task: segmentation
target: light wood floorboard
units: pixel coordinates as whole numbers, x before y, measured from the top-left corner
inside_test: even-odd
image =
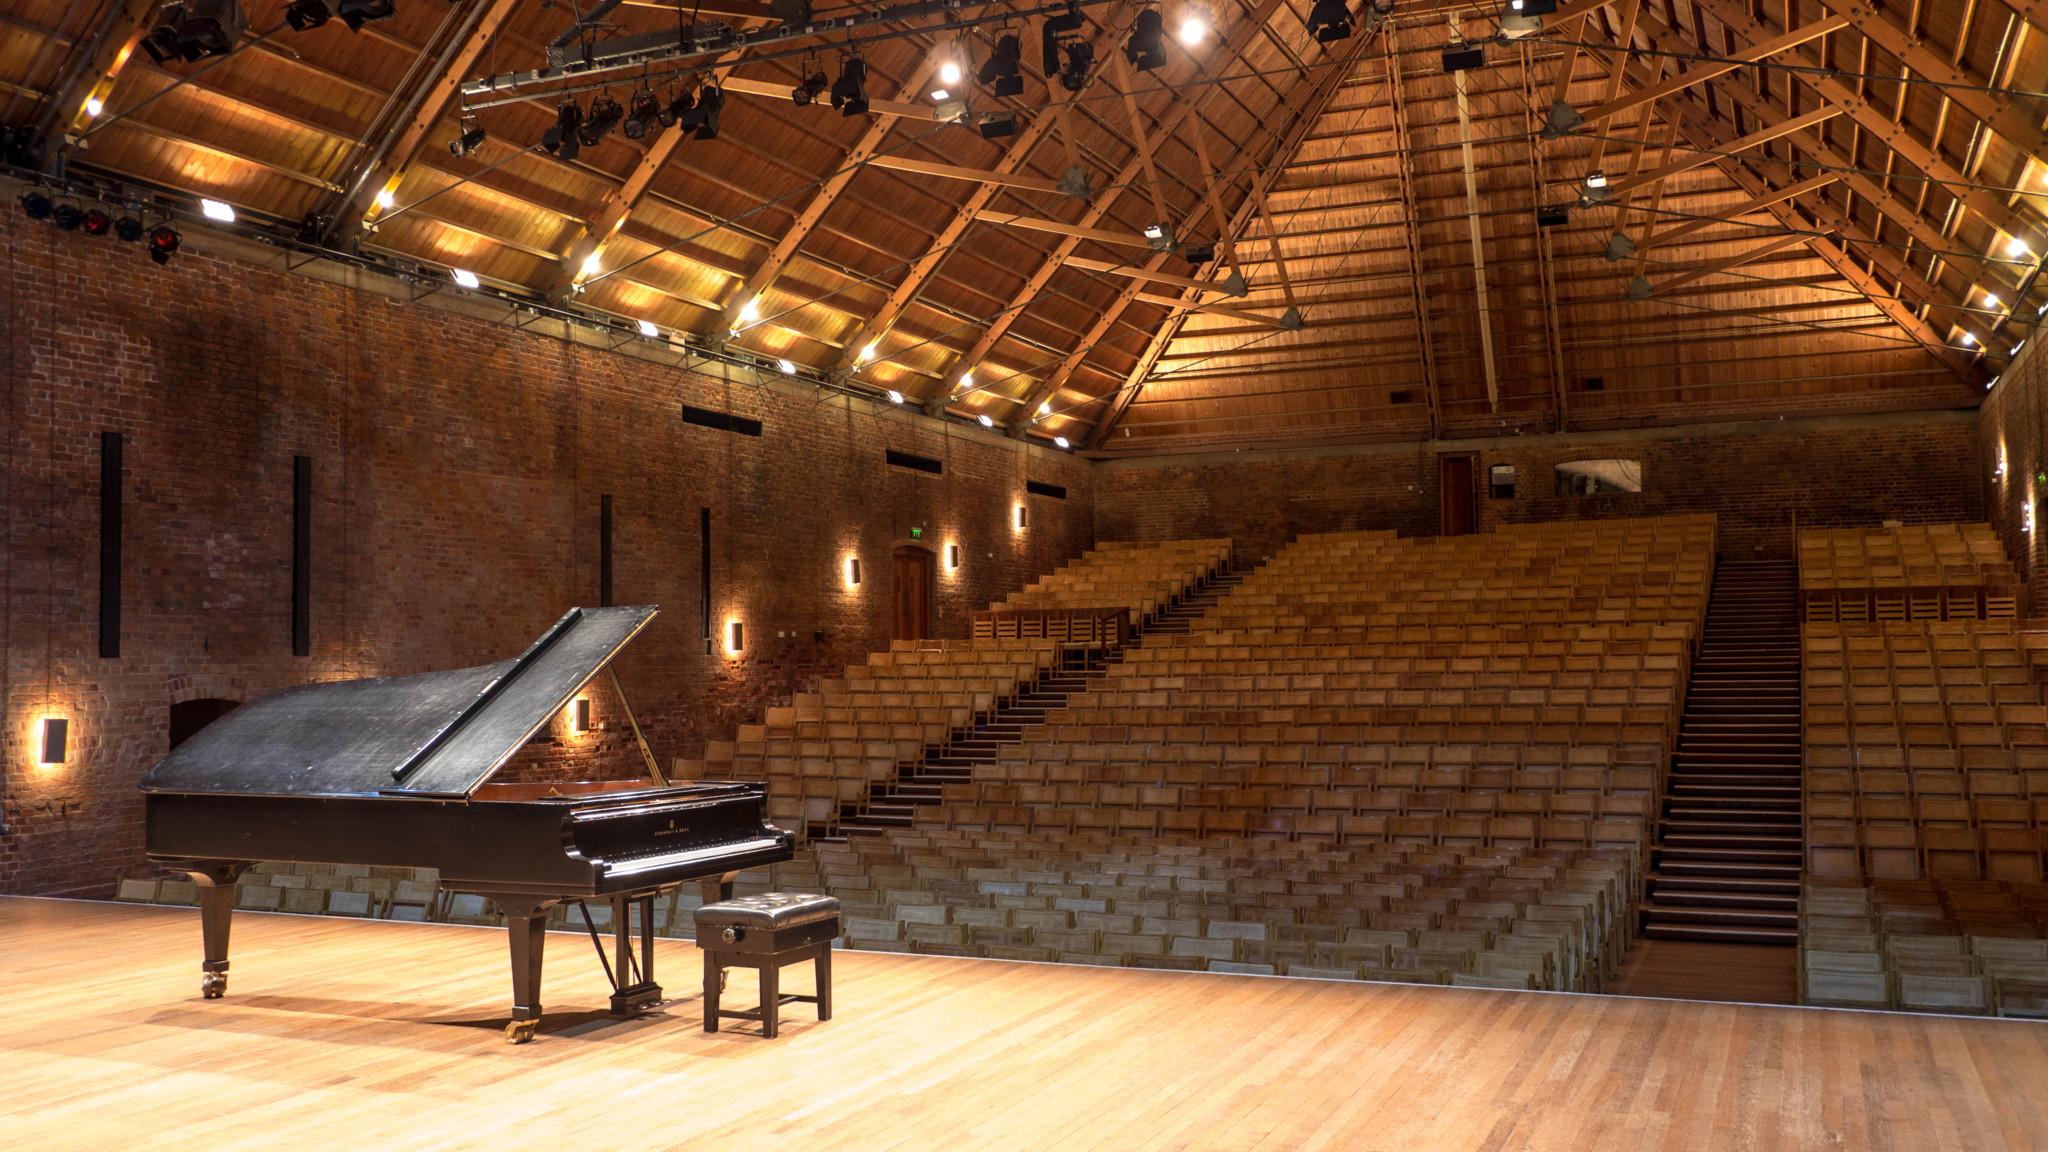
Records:
[[[789,1008],[782,1039],[698,1030],[697,953],[685,941],[660,942],[660,973],[676,1000],[663,1013],[618,1023],[602,1015],[607,988],[585,938],[551,935],[544,1031],[524,1047],[500,1039],[510,989],[502,930],[237,913],[229,998],[200,1000],[196,911],[1,897],[0,1145],[8,1149],[408,1150],[466,1148],[925,1149],[1475,1150],[1690,1149],[2021,1149],[2048,1146],[2048,1027],[2030,1022],[838,953],[835,1021],[819,1025],[804,1004]],[[751,1006],[751,974],[735,972],[728,1002]],[[789,970],[790,985],[808,991],[804,969]]]

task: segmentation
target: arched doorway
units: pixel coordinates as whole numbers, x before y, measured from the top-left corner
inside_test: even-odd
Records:
[[[169,747],[174,750],[208,725],[238,706],[239,701],[217,698],[201,698],[173,703],[170,707]]]
[[[893,591],[894,617],[893,638],[899,640],[914,640],[930,638],[935,567],[933,554],[925,548],[914,545],[900,545],[893,550]]]

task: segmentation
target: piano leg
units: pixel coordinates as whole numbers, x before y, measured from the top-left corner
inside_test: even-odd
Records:
[[[252,865],[248,862],[216,862],[189,865],[184,869],[196,884],[201,915],[204,957],[202,968],[202,994],[205,999],[224,998],[227,982],[229,941],[236,881]]]
[[[611,1015],[622,1018],[636,1015],[659,1003],[662,997],[662,988],[655,982],[653,968],[653,896],[618,896],[613,899],[615,958],[613,964],[615,987],[610,1004]],[[632,911],[639,909],[637,971],[640,979],[629,984],[629,974],[635,971],[635,928]]]
[[[512,1017],[505,1030],[507,1042],[524,1043],[533,1039],[542,1014],[540,992],[547,917],[556,900],[496,895],[493,899],[505,913],[509,935],[514,997]]]

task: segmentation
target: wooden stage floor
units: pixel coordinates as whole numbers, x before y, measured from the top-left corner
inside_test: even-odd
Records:
[[[584,937],[551,935],[542,1036],[521,1047],[500,1038],[510,987],[502,930],[237,913],[228,999],[200,1000],[195,910],[0,897],[0,1070],[0,1146],[10,1149],[392,1150],[457,1148],[946,1149],[1506,1150],[1511,1149],[2008,1149],[2048,1147],[2048,1027],[2037,1023],[1627,998],[1485,991],[849,953],[836,956],[836,1020],[819,1025],[807,1004],[790,1006],[781,1039],[699,1031],[696,952],[685,941],[660,942],[661,974],[677,997],[664,1012],[622,1023],[602,1016],[607,986]],[[729,1003],[752,1006],[752,975],[735,972]],[[790,970],[791,984],[808,991],[807,967]]]

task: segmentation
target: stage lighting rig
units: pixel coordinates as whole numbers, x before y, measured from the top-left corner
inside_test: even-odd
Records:
[[[1308,30],[1319,43],[1328,43],[1349,38],[1353,33],[1350,10],[1345,0],[1314,0],[1307,26]]]
[[[395,0],[339,0],[335,10],[337,16],[345,22],[352,32],[359,32],[363,25],[370,22],[390,19],[395,16]]]
[[[577,139],[582,146],[593,147],[621,122],[625,114],[623,107],[608,95],[599,95],[593,102],[577,131]]]
[[[94,208],[85,213],[81,227],[89,236],[104,236],[113,228],[113,218],[102,209]]]
[[[486,139],[485,132],[473,117],[463,120],[463,131],[448,146],[451,154],[458,157],[468,157],[478,151]]]
[[[157,22],[143,40],[143,48],[159,65],[175,59],[193,62],[209,56],[225,55],[235,47],[247,25],[246,15],[235,0],[186,0],[167,4],[160,9]]]
[[[864,88],[867,72],[867,64],[858,54],[849,54],[843,61],[840,74],[830,88],[831,104],[846,117],[868,113],[869,101]]]
[[[697,92],[696,107],[690,112],[678,117],[678,126],[687,129],[694,129],[694,139],[705,141],[716,139],[720,130],[720,117],[725,97],[721,88],[706,84]]]
[[[542,145],[545,150],[565,161],[574,161],[580,153],[578,132],[583,120],[582,110],[572,98],[559,105],[557,123],[542,134]]]
[[[1021,44],[1018,36],[1013,33],[1004,33],[997,41],[992,54],[979,71],[979,81],[989,87],[994,97],[1012,97],[1021,95],[1024,89],[1020,66]]]
[[[76,204],[65,203],[56,207],[52,216],[53,223],[61,230],[74,231],[80,228],[84,218],[84,212]]]
[[[31,191],[21,196],[20,202],[25,213],[30,219],[39,221],[49,219],[53,211],[54,205],[52,200],[46,193],[39,191]]]
[[[286,21],[295,31],[305,31],[325,25],[333,16],[326,0],[295,0],[286,8],[285,15]]]
[[[1142,72],[1155,70],[1167,63],[1163,48],[1164,30],[1162,13],[1155,7],[1148,7],[1138,14],[1131,34],[1124,48],[1126,62]],[[1329,3],[1335,0],[1322,0]]]
[[[149,240],[149,250],[152,261],[159,265],[168,264],[172,255],[180,250],[182,242],[181,236],[169,223],[163,223],[152,231]]]
[[[799,68],[801,82],[790,91],[793,103],[800,107],[811,105],[830,88],[831,82],[817,58],[813,56],[807,58]]]
[[[662,106],[651,89],[643,88],[632,97],[627,114],[622,124],[622,132],[627,139],[642,140],[650,127],[659,124],[663,111]]]
[[[1067,91],[1079,92],[1086,84],[1088,75],[1094,63],[1093,46],[1076,34],[1086,25],[1077,5],[1070,0],[1069,10],[1062,15],[1046,18],[1041,30],[1042,70],[1049,82],[1056,74]],[[1062,68],[1062,54],[1066,64]]]

